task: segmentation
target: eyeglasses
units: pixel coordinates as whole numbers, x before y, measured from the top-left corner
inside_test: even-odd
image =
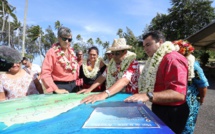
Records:
[[[111,52],[111,54],[115,56],[119,56],[120,55],[122,51],[117,51],[115,52]]]
[[[63,41],[67,41],[67,39],[69,43],[70,42],[72,41],[72,38],[69,38],[61,37]]]

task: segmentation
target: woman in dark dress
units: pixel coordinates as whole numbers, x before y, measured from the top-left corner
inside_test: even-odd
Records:
[[[83,89],[85,89],[89,88],[100,75],[105,71],[106,67],[106,65],[104,64],[102,59],[98,57],[99,53],[98,48],[94,46],[90,48],[89,47],[88,54],[88,59],[85,59],[82,64],[81,68],[80,66],[80,71],[79,78],[83,78]],[[105,89],[105,84],[104,84],[91,91],[92,92],[97,92],[104,91]]]

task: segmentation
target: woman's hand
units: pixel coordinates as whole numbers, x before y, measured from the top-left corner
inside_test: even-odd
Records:
[[[63,89],[59,89],[55,90],[55,93],[60,94],[68,94],[69,92],[67,90]]]
[[[89,89],[83,89],[78,92],[76,93],[79,94],[86,94],[91,92],[91,90]]]

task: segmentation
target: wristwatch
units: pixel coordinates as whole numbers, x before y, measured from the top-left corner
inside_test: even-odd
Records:
[[[153,96],[154,98],[153,93],[154,92],[147,92],[147,96],[149,97],[149,101],[152,102],[153,100]]]

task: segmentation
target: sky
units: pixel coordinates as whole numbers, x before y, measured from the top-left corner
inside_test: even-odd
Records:
[[[38,25],[43,28],[43,32],[50,25],[56,34],[57,32],[54,27],[55,22],[58,20],[65,26],[71,29],[73,36],[74,42],[77,35],[80,34],[85,41],[92,37],[94,41],[98,37],[104,42],[109,41],[111,46],[114,39],[119,38],[117,34],[116,34],[119,28],[123,29],[124,32],[126,32],[126,27],[132,30],[135,36],[138,36],[142,34],[146,26],[150,24],[151,20],[155,17],[157,13],[167,14],[168,10],[171,6],[170,0],[28,0],[27,25]],[[7,0],[12,6],[16,7],[15,13],[17,16],[19,21],[23,24],[24,16],[25,4],[26,0]],[[40,58],[37,57],[34,61],[34,63],[41,65]],[[100,56],[106,51],[99,47],[100,52]],[[213,2],[213,7],[215,7],[215,2]]]

